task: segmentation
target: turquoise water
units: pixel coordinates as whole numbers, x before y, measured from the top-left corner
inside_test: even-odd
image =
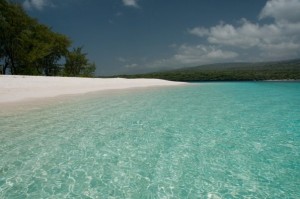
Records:
[[[193,84],[189,86],[172,87],[133,91],[129,90],[118,93],[83,96],[50,105],[22,111],[0,114],[0,198],[163,198],[300,198],[300,83],[269,83],[215,83]]]

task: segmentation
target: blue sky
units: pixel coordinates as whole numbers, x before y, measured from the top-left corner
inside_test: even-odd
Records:
[[[155,71],[213,63],[249,61],[267,61],[299,58],[300,52],[300,0],[228,0],[224,1],[218,0],[62,0],[19,0],[30,15],[36,18],[41,22],[51,26],[53,30],[67,35],[72,39],[74,47],[83,45],[90,60],[95,62],[97,66],[97,75],[107,75]]]

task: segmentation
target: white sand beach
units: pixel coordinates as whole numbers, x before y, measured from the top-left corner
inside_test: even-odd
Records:
[[[86,78],[64,77],[56,77],[34,76],[3,75],[0,75],[0,103],[21,102],[26,100],[35,99],[40,99],[59,96],[64,95],[76,94],[80,94],[97,91],[120,89],[138,88],[160,86],[170,86],[183,85],[186,83],[180,82],[173,82],[164,80],[154,79],[134,79],[112,78]]]

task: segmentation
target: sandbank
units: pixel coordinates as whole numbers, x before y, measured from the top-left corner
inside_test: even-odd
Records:
[[[166,86],[170,86],[183,85],[186,83],[180,82],[175,82],[157,79],[135,79],[113,78],[87,78],[65,77],[56,77],[34,76],[3,75],[0,75],[0,103],[9,103],[20,102],[33,99],[34,100],[49,98],[66,95],[80,94],[99,91],[104,91],[120,89],[141,88],[149,87]]]

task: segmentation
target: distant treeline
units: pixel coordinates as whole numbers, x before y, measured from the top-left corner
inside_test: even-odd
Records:
[[[71,40],[65,35],[54,32],[47,26],[38,22],[37,20],[27,15],[21,5],[4,0],[0,0],[0,74],[37,75],[41,75],[54,76],[58,75],[65,76],[93,76],[96,67],[94,63],[90,63],[86,56],[86,54],[82,52],[82,47],[77,47],[70,50]]]
[[[169,71],[160,72],[144,74],[130,75],[122,75],[117,77],[134,78],[155,78],[176,81],[248,81],[271,80],[300,80],[300,60],[293,60],[291,61],[276,62],[256,63],[231,63],[221,64],[205,65],[201,66],[175,70]]]

